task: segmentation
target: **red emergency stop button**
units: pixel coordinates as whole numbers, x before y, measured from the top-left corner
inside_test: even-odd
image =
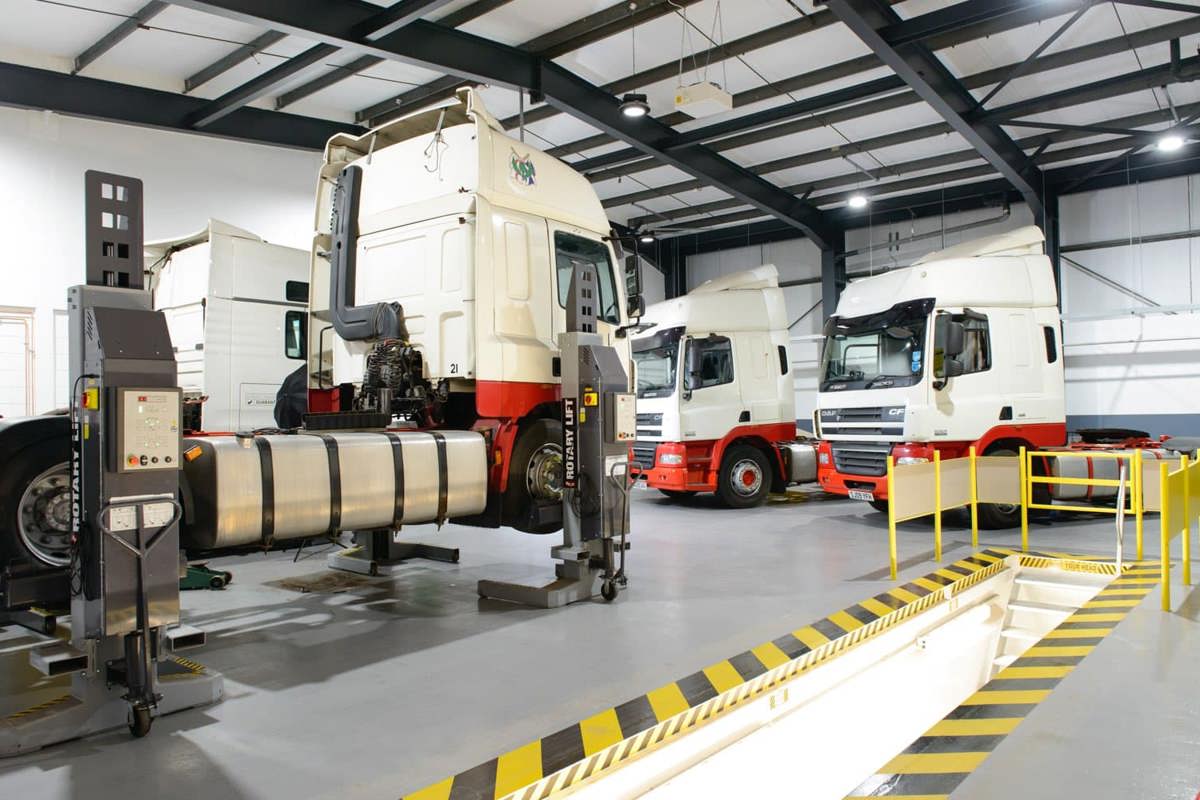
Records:
[[[135,455],[128,455],[127,461],[130,466],[137,466],[139,463],[139,458]]]

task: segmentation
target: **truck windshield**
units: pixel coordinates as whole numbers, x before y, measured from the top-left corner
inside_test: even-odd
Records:
[[[882,312],[853,318],[833,317],[826,323],[821,373],[820,391],[836,391],[913,385],[920,380],[925,362],[925,334],[929,315],[934,305],[934,299],[919,299],[898,304]]]
[[[674,393],[679,349],[677,344],[634,352],[633,357],[636,363],[637,385],[637,397],[642,398],[668,397]]]

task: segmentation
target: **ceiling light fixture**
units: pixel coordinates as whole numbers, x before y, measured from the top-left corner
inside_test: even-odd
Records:
[[[651,244],[655,242],[655,236],[651,233],[647,232],[640,235],[639,241],[644,244]]]
[[[622,96],[620,106],[620,111],[624,116],[632,118],[639,118],[648,115],[650,111],[650,107],[647,101],[647,96],[642,93],[627,93]]]
[[[849,207],[853,209],[860,209],[865,208],[868,204],[868,198],[864,195],[860,193],[855,193],[849,197],[848,202]]]
[[[1160,151],[1167,152],[1173,152],[1179,150],[1184,146],[1185,142],[1184,138],[1175,134],[1167,134],[1158,139],[1157,146]]]

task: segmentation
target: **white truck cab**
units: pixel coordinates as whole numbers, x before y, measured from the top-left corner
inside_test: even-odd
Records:
[[[277,389],[296,363],[284,357],[285,337],[299,335],[307,312],[309,252],[266,242],[254,234],[218,220],[213,220],[195,234],[145,243],[145,267],[151,273],[154,308],[164,312],[178,364],[178,381],[184,392],[185,428],[197,431],[246,431],[274,426],[273,412]]]
[[[811,474],[812,454],[796,444],[793,380],[787,350],[787,316],[775,266],[767,265],[708,281],[684,296],[652,305],[642,321],[653,326],[634,339],[633,356],[637,366],[637,440],[632,449],[633,471],[641,481],[673,498],[714,491],[730,506],[747,507],[763,502],[771,489],[797,480],[792,472],[806,463]]]
[[[826,327],[814,427],[822,442],[819,454],[819,480],[823,490],[873,502],[877,508],[886,509],[886,460],[890,454],[900,463],[931,460],[935,449],[946,459],[963,455],[973,446],[979,455],[1017,452],[1019,447],[1055,447],[1066,443],[1061,327],[1051,263],[1043,252],[1043,233],[1031,225],[1005,234],[979,239],[927,255],[909,267],[849,283]],[[1014,509],[981,506],[980,524],[993,527],[1009,526]]]
[[[567,164],[507,135],[473,89],[462,89],[455,98],[395,120],[363,135],[338,134],[327,143],[318,188],[308,336],[309,413],[361,410],[384,413],[418,429],[448,428],[483,432],[491,441],[487,525],[510,524],[524,530],[554,530],[555,522],[536,520],[539,507],[557,512],[561,490],[560,362],[557,336],[565,330],[570,279],[577,264],[592,264],[598,277],[597,332],[628,366],[629,342],[624,329],[642,311],[636,259],[624,262],[616,250],[606,213],[589,182]]]

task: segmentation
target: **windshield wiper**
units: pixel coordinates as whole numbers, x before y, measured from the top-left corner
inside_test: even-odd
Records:
[[[874,387],[877,382],[886,379],[890,379],[894,380],[899,379],[904,379],[910,377],[909,375],[894,375],[882,374],[876,376],[870,380],[864,385],[863,389],[870,389]]]

